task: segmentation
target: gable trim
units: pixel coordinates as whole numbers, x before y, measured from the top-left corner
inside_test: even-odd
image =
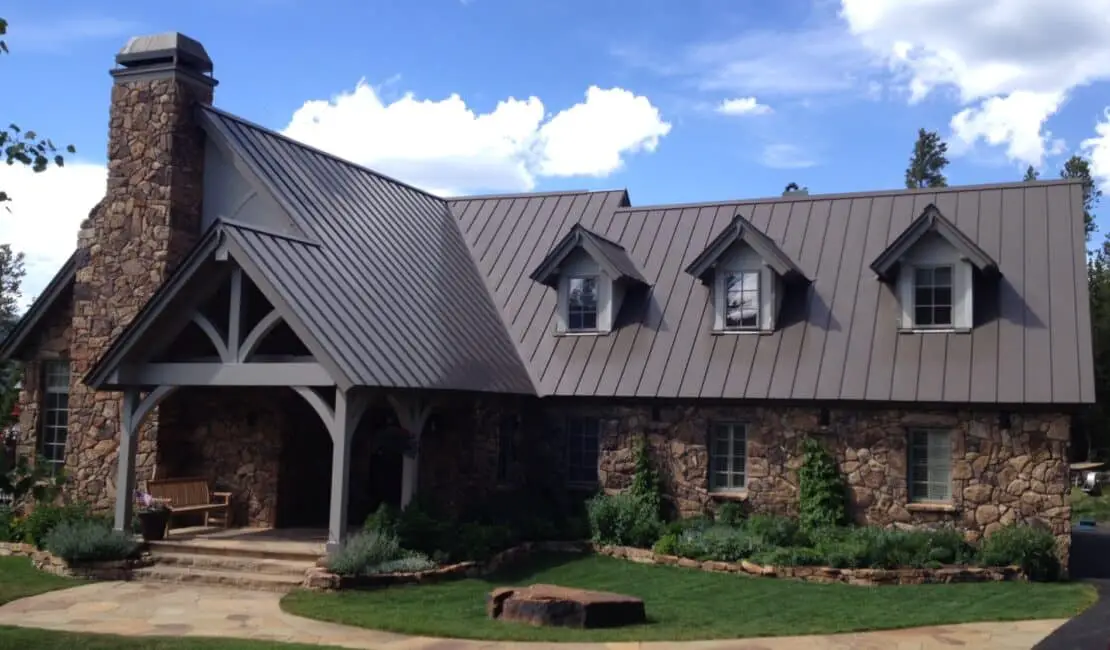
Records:
[[[15,357],[31,335],[50,311],[74,284],[76,275],[77,252],[75,251],[66,261],[42,292],[0,345],[0,361],[6,361]]]
[[[640,284],[647,284],[633,262],[628,256],[624,247],[595,233],[576,223],[571,230],[552,250],[529,275],[529,279],[554,289],[558,286],[559,266],[578,248],[584,250],[602,269],[613,280],[623,279]]]
[[[971,239],[943,215],[935,205],[931,204],[925,208],[920,216],[916,219],[871,263],[870,267],[881,280],[889,282],[895,278],[899,264],[905,254],[925,236],[931,232],[935,232],[947,241],[965,259],[982,272],[992,276],[1000,273],[997,263]]]
[[[769,267],[785,280],[809,283],[804,273],[793,261],[771,238],[758,229],[740,214],[736,214],[733,219],[723,231],[715,237],[684,271],[707,284],[710,280],[711,272],[724,254],[737,242],[743,242],[752,248]]]

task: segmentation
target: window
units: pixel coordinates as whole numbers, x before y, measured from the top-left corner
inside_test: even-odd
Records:
[[[600,420],[596,418],[582,417],[572,417],[567,419],[567,473],[568,483],[572,485],[587,486],[594,487],[597,483],[598,475],[599,442],[600,434]]]
[[[930,267],[914,267],[914,327],[951,327],[953,323],[953,266],[932,266]]]
[[[734,491],[746,488],[746,428],[744,424],[728,423],[719,423],[712,426],[710,445],[710,491]]]
[[[949,431],[925,430],[912,431],[909,452],[909,492],[911,501],[948,501],[951,497],[951,437]]]
[[[567,287],[568,292],[567,301],[567,331],[594,331],[598,329],[598,276],[569,277]]]
[[[42,426],[40,440],[41,454],[55,469],[65,465],[65,450],[68,428],[68,407],[70,372],[68,361],[50,361],[43,364],[43,387]]]
[[[498,484],[505,484],[509,482],[511,465],[515,462],[515,438],[518,425],[518,419],[516,414],[503,415],[499,422],[498,441],[498,449],[496,479]]]
[[[725,302],[724,329],[759,329],[760,298],[759,293],[759,272],[755,271],[727,272],[724,280]]]

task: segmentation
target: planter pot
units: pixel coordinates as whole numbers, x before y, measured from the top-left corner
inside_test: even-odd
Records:
[[[169,518],[169,511],[161,511],[159,512],[151,512],[141,513],[137,515],[140,525],[140,530],[144,541],[159,541],[165,538],[166,525]]]

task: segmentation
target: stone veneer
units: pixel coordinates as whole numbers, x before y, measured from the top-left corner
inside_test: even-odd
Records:
[[[69,355],[71,335],[72,303],[68,296],[63,296],[59,303],[41,322],[39,331],[27,345],[27,349],[33,351],[24,361],[24,375],[18,400],[19,412],[19,436],[16,446],[16,454],[33,459],[38,453],[38,436],[41,425],[41,410],[44,402],[42,365],[44,361],[66,360]]]
[[[801,441],[810,434],[822,440],[837,460],[850,489],[850,511],[856,522],[884,526],[914,526],[953,523],[973,542],[1005,525],[1017,522],[1037,522],[1055,533],[1066,566],[1070,526],[1067,454],[1070,431],[1069,415],[1054,413],[1013,413],[1009,430],[1000,429],[996,412],[879,409],[831,410],[829,426],[820,427],[820,408],[780,407],[671,406],[658,409],[656,418],[649,403],[586,407],[569,404],[552,411],[549,421],[557,424],[567,412],[603,418],[600,458],[600,485],[607,490],[627,489],[633,479],[635,439],[646,434],[654,462],[664,479],[666,496],[676,512],[686,517],[705,513],[727,499],[741,499],[751,511],[797,514],[798,470],[802,462]],[[914,427],[951,429],[952,433],[952,500],[945,504],[909,503],[907,477],[907,433]],[[744,495],[713,495],[708,489],[707,430],[713,421],[748,423],[748,487]]]
[[[171,77],[115,81],[111,94],[107,191],[104,200],[80,228],[72,324],[70,413],[67,464],[70,497],[106,509],[114,502],[121,394],[91,391],[83,382],[83,377],[150,298],[199,236],[203,179],[203,133],[195,115],[195,104],[212,102],[212,89],[208,85]],[[141,427],[135,473],[140,481],[151,476],[156,456],[157,413],[152,413]]]

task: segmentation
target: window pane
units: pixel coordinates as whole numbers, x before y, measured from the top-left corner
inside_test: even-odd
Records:
[[[930,287],[924,287],[918,286],[915,290],[914,294],[915,306],[920,307],[927,307],[934,304],[934,290]]]
[[[950,325],[952,322],[952,311],[951,307],[937,307],[934,309],[933,324],[936,325]]]
[[[950,266],[942,266],[940,267],[936,267],[933,271],[933,284],[936,286],[945,286],[950,287],[952,283],[952,271]]]
[[[946,306],[950,307],[952,304],[952,291],[950,287],[943,287],[941,288],[937,288],[933,290],[933,294],[934,304],[941,306]]]
[[[923,326],[932,325],[934,324],[933,308],[929,306],[921,306],[919,305],[915,307],[914,314],[914,319],[915,325]]]
[[[567,476],[569,482],[581,484],[593,484],[597,482],[597,476],[599,452],[599,441],[600,421],[596,418],[568,418],[566,427],[567,441]]]
[[[710,489],[739,489],[745,487],[745,471],[746,452],[745,429],[741,424],[718,424],[712,427],[712,443],[709,448],[710,456]]]
[[[916,286],[931,286],[933,283],[933,269],[930,267],[919,267],[915,269],[914,282]]]
[[[726,276],[725,315],[725,328],[757,328],[759,312],[759,274],[755,272],[743,272],[739,273],[731,273]]]

